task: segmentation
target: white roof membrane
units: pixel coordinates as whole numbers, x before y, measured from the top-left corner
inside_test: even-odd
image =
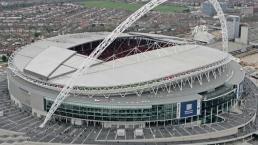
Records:
[[[76,82],[76,86],[95,87],[109,87],[134,84],[158,79],[199,68],[216,62],[225,59],[229,54],[208,47],[197,45],[189,45],[177,38],[171,38],[166,36],[149,34],[122,34],[120,37],[144,36],[151,38],[161,40],[167,39],[171,41],[175,39],[186,45],[179,45],[141,53],[106,62],[96,59],[86,73],[81,76]],[[103,39],[103,38],[110,33],[100,32],[96,33],[87,33],[62,35],[38,41],[30,45],[25,46],[19,51],[17,53],[14,59],[14,64],[18,69],[20,71],[37,78],[52,83],[65,84],[71,76],[73,72],[77,70],[81,64],[81,63],[88,57],[77,53],[69,49],[82,44]]]
[[[208,47],[196,45],[184,45],[180,46],[177,46],[165,48],[160,49],[141,53],[134,55],[129,56],[111,61],[98,64],[93,66],[88,69],[87,74],[82,75],[80,79],[79,78],[76,84],[80,86],[97,87],[102,87],[115,86],[126,85],[149,81],[159,79],[168,76],[176,74],[181,73],[208,65],[216,62],[226,58],[229,54]],[[54,83],[64,84],[67,78],[71,77],[71,74],[67,74],[69,75],[59,77],[51,80],[50,81]]]
[[[76,54],[76,52],[71,50],[55,47],[54,48],[53,46],[46,49],[42,52],[38,54],[35,58],[31,60],[29,64],[24,68],[24,71],[28,73],[36,76],[43,79],[48,79],[48,78],[64,61],[68,59],[75,54]]]

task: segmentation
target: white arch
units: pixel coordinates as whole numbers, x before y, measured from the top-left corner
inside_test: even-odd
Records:
[[[44,122],[40,125],[40,127],[44,127],[45,125],[57,109],[62,102],[69,96],[69,94],[72,90],[76,82],[76,81],[80,76],[82,74],[87,71],[87,69],[91,66],[92,60],[98,58],[107,47],[123,32],[129,27],[136,21],[142,17],[144,15],[157,6],[167,1],[168,0],[153,0],[148,3],[135,12],[124,21],[100,43],[98,47],[94,49],[94,50],[86,60],[82,63],[80,67],[72,76],[56,98],[45,118]],[[223,49],[226,49],[228,45],[227,46],[228,40],[227,31],[226,20],[224,16],[224,14],[217,0],[209,0],[214,6],[216,11],[217,11],[221,24],[222,28],[223,45]]]
[[[218,1],[216,0],[209,0],[209,1],[214,7],[217,13],[218,18],[219,18],[221,24],[222,34],[222,39],[223,45],[222,43],[223,51],[229,52],[228,51],[228,35],[227,22],[223,11]]]

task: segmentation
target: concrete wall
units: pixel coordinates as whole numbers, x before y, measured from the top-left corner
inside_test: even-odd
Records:
[[[16,76],[11,76],[9,72],[7,73],[8,81],[8,86],[11,98],[11,99],[19,104],[19,107],[23,106],[21,105],[26,105],[32,108],[32,111],[33,113],[37,113],[41,115],[45,115],[46,113],[44,110],[44,106],[43,101],[44,97],[49,96],[57,96],[58,92],[40,87],[37,86],[29,83]]]

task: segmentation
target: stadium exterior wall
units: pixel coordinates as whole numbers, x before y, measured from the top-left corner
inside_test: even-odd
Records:
[[[45,101],[46,97],[51,96],[57,96],[58,92],[53,90],[40,87],[34,84],[28,82],[19,77],[12,74],[11,69],[8,72],[8,86],[11,98],[16,104],[24,110],[30,112],[34,115],[39,116],[45,116],[47,112],[46,108],[44,108]],[[128,126],[132,126],[139,125],[143,127],[148,123],[149,126],[152,121],[158,123],[164,121],[164,124],[170,121],[169,124],[175,123],[177,124],[182,123],[187,124],[190,120],[190,124],[197,123],[200,121],[203,123],[208,123],[208,120],[212,123],[212,119],[215,112],[211,110],[209,113],[209,108],[220,108],[217,106],[208,107],[206,111],[204,104],[204,98],[202,98],[201,114],[189,117],[178,117],[178,115],[174,116],[172,114],[172,118],[168,119],[159,119],[159,118],[152,120],[138,120],[136,119],[131,121],[119,120],[102,120],[97,120],[92,118],[84,119],[62,115],[55,115],[65,119],[69,122],[73,124],[84,124],[82,120],[84,120],[88,126],[91,121],[95,126],[95,123],[100,123],[104,127],[110,127],[114,125],[121,125],[123,124]],[[238,100],[237,101],[238,92],[236,91],[239,85],[243,80],[239,80],[241,81],[236,83],[238,84],[230,85],[232,89],[231,93],[233,98],[226,99],[226,102],[221,106],[220,111],[229,111],[232,107],[236,105]],[[184,100],[183,96],[180,103],[185,102],[190,100]],[[223,100],[227,96],[223,96],[223,94],[219,94]],[[178,111],[178,106],[176,106],[176,111]],[[164,118],[168,114],[163,114]],[[210,115],[211,119],[206,118]],[[217,98],[218,96],[213,97]],[[153,106],[154,104],[150,104]],[[161,106],[157,106],[157,108],[159,107]],[[240,65],[239,68],[240,71]],[[157,111],[158,113],[158,108]]]

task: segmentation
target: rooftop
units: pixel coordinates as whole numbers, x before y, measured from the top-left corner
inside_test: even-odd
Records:
[[[228,57],[228,54],[218,50],[203,46],[197,45],[188,45],[179,45],[145,52],[113,60],[113,61],[104,62],[100,60],[95,60],[94,64],[89,69],[87,73],[81,76],[76,85],[80,86],[95,87],[103,87],[127,85],[159,79],[173,75],[189,71],[206,66],[224,59]],[[76,34],[59,36],[39,41],[30,45],[26,46],[15,55],[14,62],[15,66],[20,70],[34,77],[53,83],[64,84],[74,71],[78,69],[82,61],[83,61],[88,57],[67,49],[81,44],[102,39],[109,33],[84,33],[82,34]],[[156,37],[156,39],[161,38],[161,36],[147,35],[149,37]],[[119,37],[126,37],[131,36],[128,34],[123,34]],[[144,35],[142,34],[134,34],[137,35]]]
[[[164,48],[137,54],[107,62],[102,63],[93,66],[89,69],[87,74],[83,75],[76,83],[80,86],[97,87],[118,86],[132,84],[154,80],[158,79],[172,75],[181,73],[198,68],[208,65],[221,60],[227,57],[227,54],[217,50],[202,46],[196,45],[184,45],[182,46],[177,46]],[[71,77],[71,74],[67,74],[53,79],[49,81],[53,83],[64,84],[67,78]]]

